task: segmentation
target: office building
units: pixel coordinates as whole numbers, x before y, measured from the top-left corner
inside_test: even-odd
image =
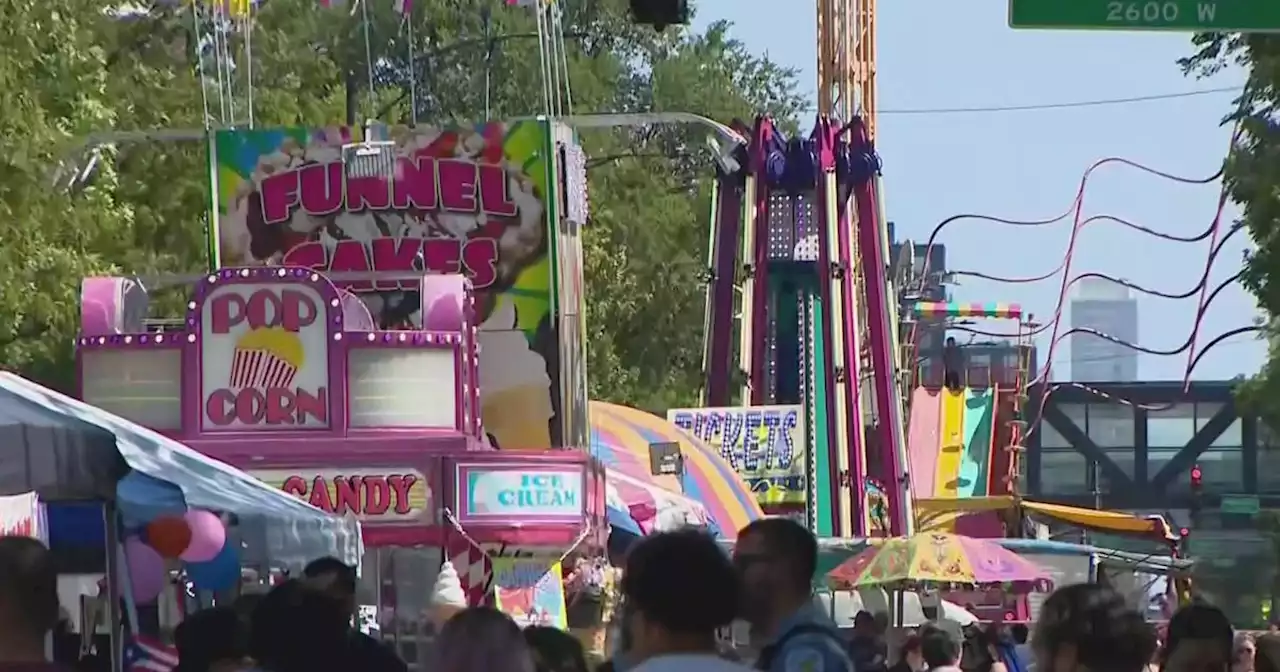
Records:
[[[1138,338],[1138,302],[1126,287],[1101,278],[1088,278],[1076,283],[1076,291],[1068,305],[1070,328],[1088,328],[1128,342],[1136,342]],[[1138,352],[1094,335],[1077,333],[1070,336],[1069,351],[1071,380],[1086,382],[1130,382],[1138,380]]]

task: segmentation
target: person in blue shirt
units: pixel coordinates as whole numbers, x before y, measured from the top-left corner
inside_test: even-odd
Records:
[[[811,599],[811,581],[816,571],[818,547],[816,538],[809,530],[793,520],[779,517],[757,520],[740,530],[733,554],[734,565],[741,577],[743,592],[743,615],[752,626],[752,640],[763,644],[755,669],[771,672],[854,672],[854,667],[844,649],[844,641],[833,621]]]

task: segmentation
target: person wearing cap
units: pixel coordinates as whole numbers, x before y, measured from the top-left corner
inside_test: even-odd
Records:
[[[356,612],[356,594],[357,576],[355,568],[333,557],[324,557],[309,563],[304,569],[304,578],[306,583],[321,590],[342,602],[347,612],[353,616]],[[392,649],[382,642],[360,631],[353,626],[350,632],[350,650],[354,665],[358,665],[360,672],[408,672],[408,666]]]

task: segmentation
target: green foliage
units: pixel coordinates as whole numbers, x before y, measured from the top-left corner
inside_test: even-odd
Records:
[[[201,143],[101,145],[93,180],[69,194],[53,187],[59,168],[94,131],[203,127],[201,72],[215,73],[210,59],[197,59],[191,16],[185,6],[119,15],[90,0],[8,0],[0,7],[0,365],[66,390],[74,384],[71,342],[78,325],[78,279],[86,275],[132,272],[191,272],[206,268],[207,156]],[[393,123],[409,121],[409,72],[416,83],[418,124],[435,124],[530,115],[544,111],[536,28],[532,14],[497,1],[464,3],[436,0],[415,3],[412,64],[408,29],[387,0],[371,0],[370,47],[374,67],[371,97],[362,17],[318,8],[315,0],[270,0],[257,15],[252,38],[255,122],[261,126],[287,124],[323,125],[375,117]],[[702,129],[648,127],[583,135],[593,165],[590,173],[593,219],[585,234],[591,396],[655,410],[694,403],[701,380],[701,335],[711,167]],[[691,111],[725,122],[766,111],[793,127],[802,108],[794,75],[730,38],[728,24],[715,24],[703,33],[669,30],[661,34],[629,23],[625,0],[566,3],[565,33],[573,112]],[[228,102],[206,87],[215,126],[225,116],[245,122],[248,67],[237,67],[231,75],[238,109],[221,114]],[[225,46],[239,65],[248,65],[242,35]]]
[[[1234,110],[1224,117],[1224,122],[1237,128],[1236,140],[1224,166],[1224,178],[1230,200],[1240,206],[1243,214],[1238,224],[1244,226],[1254,245],[1245,255],[1242,283],[1256,298],[1268,321],[1264,333],[1269,343],[1269,358],[1259,373],[1239,387],[1241,405],[1260,416],[1271,427],[1280,427],[1280,337],[1274,318],[1280,315],[1280,128],[1277,124],[1276,112],[1280,102],[1280,37],[1267,35],[1199,34],[1192,41],[1199,51],[1179,63],[1186,73],[1201,77],[1210,77],[1232,64],[1244,66],[1248,74],[1246,85],[1234,102]]]

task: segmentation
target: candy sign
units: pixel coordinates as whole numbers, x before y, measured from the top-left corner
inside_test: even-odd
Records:
[[[418,522],[431,507],[431,493],[425,477],[418,470],[381,468],[371,470],[303,469],[250,471],[254,477],[297,497],[327,512],[339,515],[352,515],[361,520],[381,523]]]
[[[229,284],[214,288],[203,300],[200,336],[202,405],[202,429],[209,430],[269,430],[329,427],[328,332],[323,298],[316,289],[302,284],[274,284]]]
[[[459,481],[465,494],[464,518],[540,519],[558,521],[579,520],[583,515],[584,493],[583,474],[581,470],[554,470],[471,468],[459,466]]]

